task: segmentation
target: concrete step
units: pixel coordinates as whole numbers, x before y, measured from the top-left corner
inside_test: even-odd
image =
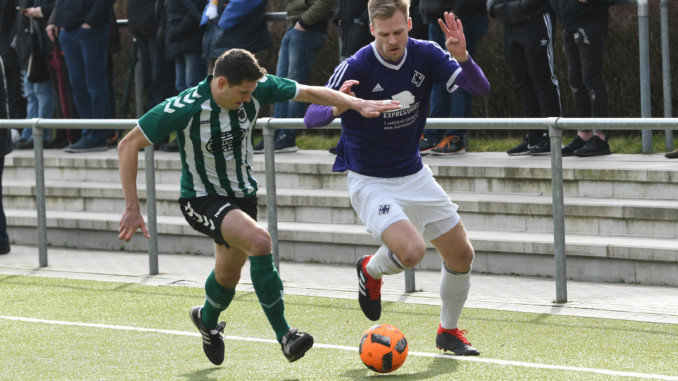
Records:
[[[568,196],[678,200],[678,167],[659,154],[653,155],[613,155],[583,159],[575,157],[563,158],[564,195]],[[551,193],[550,157],[509,157],[502,153],[469,153],[459,157],[425,157],[424,162],[429,165],[440,184],[449,192],[458,192],[547,195]],[[276,154],[276,183],[279,188],[334,189],[346,189],[346,174],[331,172],[334,155],[321,151],[300,151],[293,154]],[[119,177],[115,150],[84,154],[70,154],[57,150],[46,150],[44,158],[46,180],[93,181],[116,181]],[[34,162],[31,150],[12,153],[5,160],[5,179],[26,180],[35,178]],[[178,184],[180,173],[180,163],[176,153],[155,152],[156,182],[160,184]],[[253,168],[262,190],[265,184],[263,155],[254,155]],[[141,183],[145,182],[143,153],[139,153],[141,171],[137,179]]]
[[[678,285],[678,246],[675,239],[643,238],[566,234],[567,272],[569,279]],[[312,262],[352,264],[361,256],[375,251],[380,242],[366,233],[362,224],[332,224],[279,222],[280,257],[298,262]],[[469,237],[476,251],[475,271],[499,274],[515,274],[535,276],[554,276],[553,235],[549,233],[521,232],[503,232],[469,229]],[[147,250],[147,240],[139,234],[129,244],[117,240],[120,214],[53,211],[47,211],[48,241],[51,246],[91,249],[142,251]],[[165,253],[189,253],[211,255],[214,246],[211,240],[192,230],[181,217],[161,216],[159,220],[158,231],[159,251]],[[22,210],[6,210],[8,229],[13,244],[35,245],[37,241],[37,219],[34,211]],[[430,246],[429,255],[417,266],[421,269],[439,269],[441,261]],[[267,221],[259,221],[264,228]]]
[[[565,197],[566,232],[570,233],[663,238],[678,238],[678,201],[666,200]],[[509,231],[552,232],[552,198],[546,195],[489,194],[456,192],[449,195],[458,204],[465,225],[470,229]],[[346,190],[328,189],[277,189],[278,217],[280,221],[355,224],[361,224],[352,208]],[[120,213],[125,206],[120,184],[114,183],[49,181],[46,190],[46,208],[50,211]],[[31,181],[8,180],[3,183],[4,202],[7,208],[26,210],[35,210],[35,187]],[[156,188],[157,215],[181,217],[176,201],[179,195],[176,184],[158,184]],[[262,190],[259,194],[259,216],[266,219],[266,192]],[[145,214],[145,187],[142,183],[139,188],[143,211]]]

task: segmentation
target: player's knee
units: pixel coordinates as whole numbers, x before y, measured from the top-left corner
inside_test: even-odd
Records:
[[[249,247],[248,254],[256,256],[261,255],[266,255],[271,253],[271,249],[272,245],[270,236],[266,230],[262,229],[257,229],[251,236],[249,239]]]
[[[425,242],[421,241],[422,242],[413,242],[409,244],[398,253],[398,257],[402,265],[406,268],[411,268],[417,265],[423,258],[425,254],[426,250]]]

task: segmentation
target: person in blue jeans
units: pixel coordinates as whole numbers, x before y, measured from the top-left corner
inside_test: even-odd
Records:
[[[336,4],[336,0],[290,0],[287,4],[287,31],[282,40],[278,58],[276,75],[294,80],[299,83],[307,84],[315,57],[325,41],[327,33],[327,25],[333,14],[333,9]],[[274,148],[275,152],[294,152],[298,150],[296,143],[296,129],[279,129],[275,131]],[[308,104],[294,101],[275,103],[274,118],[303,118]],[[263,153],[263,139],[254,149],[255,153]]]
[[[24,4],[27,8],[17,12],[15,41],[21,69],[22,85],[27,102],[26,114],[28,119],[35,118],[52,118],[55,110],[55,96],[53,86],[49,76],[36,79],[43,82],[31,82],[27,71],[34,41],[34,35],[38,33],[38,40],[42,49],[43,57],[36,57],[32,59],[47,59],[47,52],[52,50],[45,32],[46,20],[45,14],[49,15],[53,7],[52,3],[42,0],[26,1]],[[24,128],[21,133],[20,140],[15,143],[15,149],[33,149],[33,133],[32,128]],[[46,129],[43,136],[45,147],[51,141],[52,130]]]
[[[471,57],[475,54],[479,40],[487,33],[489,23],[484,2],[469,0],[421,0],[419,8],[424,20],[429,26],[429,40],[437,43],[441,46],[445,46],[445,37],[436,20],[442,19],[444,11],[453,10],[462,22],[466,39],[466,48]],[[446,90],[444,84],[439,83],[434,85],[431,94],[430,118],[470,117],[472,106],[472,95],[464,89],[458,87],[452,94]],[[431,154],[441,156],[460,154],[465,153],[465,140],[466,130],[460,129],[443,130],[439,129],[429,129],[424,131],[423,137],[420,141],[420,155],[426,155]]]
[[[109,24],[114,0],[71,0],[56,2],[56,6],[48,23],[47,33],[51,40],[58,36],[65,58],[75,105],[81,119],[104,119],[112,116],[109,88],[107,80],[107,63],[109,32]],[[75,153],[107,150],[107,138],[113,135],[113,130],[104,129],[83,129],[80,140],[63,149],[67,152]]]

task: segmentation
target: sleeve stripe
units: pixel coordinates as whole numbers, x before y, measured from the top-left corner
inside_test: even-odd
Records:
[[[456,90],[454,87],[454,82],[459,73],[462,71],[461,67],[458,67],[447,82],[446,85],[447,88],[449,92]]]
[[[348,67],[349,66],[347,61],[345,61],[335,68],[335,70],[333,74],[328,81],[327,85],[326,86],[331,88],[335,88],[340,83],[341,83],[343,76]]]

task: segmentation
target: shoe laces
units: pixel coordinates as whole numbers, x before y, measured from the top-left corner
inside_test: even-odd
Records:
[[[470,343],[466,337],[464,335],[468,333],[467,330],[459,330],[458,328],[450,330],[449,329],[445,329],[441,327],[439,330],[440,335],[441,334],[448,334],[454,337],[464,343],[468,345],[470,345]]]
[[[443,136],[442,140],[441,140],[435,148],[443,148],[448,147],[453,143],[459,142],[461,139],[457,136],[453,135],[449,135],[447,136]]]
[[[223,320],[222,322],[218,323],[216,327],[214,329],[210,330],[210,334],[213,335],[217,335],[223,332],[224,329],[226,324]]]

